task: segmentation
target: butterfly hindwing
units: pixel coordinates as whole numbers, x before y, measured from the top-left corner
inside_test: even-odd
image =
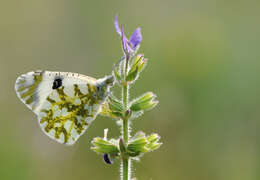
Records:
[[[63,86],[55,90],[49,95],[41,108],[40,113],[38,117],[39,119],[40,125],[45,133],[52,138],[53,138],[60,142],[60,143],[73,144],[84,132],[90,124],[95,118],[99,111],[101,103],[95,98],[97,92],[95,86],[89,85],[81,85],[75,84],[72,86],[65,87]],[[65,93],[65,89],[71,89],[67,91],[75,92],[69,96],[69,93]],[[82,93],[80,89],[88,89],[88,93]],[[90,88],[93,87],[93,90]]]
[[[106,98],[109,90],[109,86],[113,83],[113,78],[107,77],[99,80],[75,73],[67,73],[44,71],[37,71],[28,73],[19,77],[16,82],[15,88],[19,98],[32,110],[36,113],[41,129],[51,138],[61,143],[71,145],[84,133],[90,124],[96,117],[100,110],[102,105]]]

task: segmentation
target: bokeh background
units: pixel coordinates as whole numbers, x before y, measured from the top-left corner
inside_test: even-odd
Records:
[[[104,164],[101,157],[90,150],[90,142],[94,136],[103,136],[103,128],[110,128],[109,137],[117,137],[120,132],[114,121],[106,118],[98,117],[88,130],[73,147],[66,147],[51,140],[41,132],[35,115],[20,102],[14,91],[15,80],[21,73],[39,69],[76,72],[99,78],[110,73],[113,65],[122,55],[119,38],[114,29],[113,23],[114,15],[118,13],[120,23],[124,23],[128,36],[138,26],[142,27],[143,40],[140,51],[149,59],[149,64],[136,84],[131,89],[133,97],[148,91],[156,92],[160,101],[159,106],[133,122],[133,133],[142,130],[148,133],[157,132],[162,136],[163,146],[158,150],[143,157],[140,162],[134,163],[134,173],[138,180],[251,180],[260,179],[260,142],[259,135],[260,121],[260,62],[260,1],[254,0],[217,0],[153,0],[111,1],[103,0],[95,1],[77,0],[71,1],[67,0],[1,0],[0,7],[0,113],[0,180],[74,180],[89,179],[93,180],[112,179],[119,179],[119,161],[111,166]]]

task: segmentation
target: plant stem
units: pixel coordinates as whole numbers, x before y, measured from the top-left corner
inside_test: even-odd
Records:
[[[123,164],[122,172],[122,180],[130,180],[131,174],[130,165],[130,161],[129,157],[122,156],[122,166]],[[127,146],[129,137],[129,126],[128,117],[125,116],[122,120],[123,120],[123,124],[122,131],[123,139],[126,146]],[[124,82],[122,89],[122,99],[124,107],[124,110],[127,111],[128,107],[129,86],[126,81]],[[125,61],[124,68],[125,66],[124,73],[124,79],[126,80],[127,73],[128,69],[129,58],[127,56]]]
[[[124,158],[123,161],[123,178],[122,176],[123,180],[130,180],[130,175],[131,177],[130,172],[132,171],[129,171],[129,159],[128,158]]]

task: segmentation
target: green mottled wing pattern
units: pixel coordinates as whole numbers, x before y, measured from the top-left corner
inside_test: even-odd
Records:
[[[73,144],[84,132],[92,121],[94,120],[100,109],[101,102],[96,98],[97,90],[95,86],[91,85],[79,85],[75,84],[72,86],[66,87],[67,91],[69,89],[74,92],[73,96],[70,96],[64,92],[64,86],[60,88],[55,90],[48,96],[41,109],[38,117],[39,119],[40,125],[45,133],[50,137],[56,140],[61,143],[69,144]],[[88,93],[82,93],[80,89],[84,88],[88,89]]]
[[[22,75],[17,79],[15,87],[18,97],[38,116],[38,120],[41,128],[50,138],[55,140],[60,143],[70,145],[74,144],[77,140],[86,130],[90,124],[96,117],[99,113],[104,102],[109,92],[109,88],[113,83],[113,77],[109,76],[102,79],[96,79],[74,73],[53,72],[47,71],[39,71],[35,72],[32,72]],[[59,80],[58,86],[55,84],[57,79]]]
[[[26,74],[24,74],[18,77],[16,81],[15,88],[16,92],[18,96],[25,105],[29,108],[34,111],[35,109],[39,104],[39,98],[37,93],[37,89],[42,82],[43,80],[43,71],[37,71],[33,72],[30,72]]]

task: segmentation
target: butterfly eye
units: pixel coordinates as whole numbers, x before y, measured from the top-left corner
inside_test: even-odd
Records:
[[[62,79],[58,78],[54,80],[53,84],[52,89],[56,89],[60,87],[61,85],[62,87]]]

